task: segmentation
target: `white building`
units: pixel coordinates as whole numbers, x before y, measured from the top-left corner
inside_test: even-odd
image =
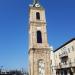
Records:
[[[62,45],[54,51],[54,56],[55,64],[56,68],[55,66],[56,71],[56,75],[75,75],[75,38],[74,38],[70,40],[69,41]]]
[[[54,56],[53,47],[52,46],[50,47],[51,51],[50,55],[51,59],[50,57],[51,61],[51,65],[50,63],[51,71],[51,75],[56,75],[55,65]]]

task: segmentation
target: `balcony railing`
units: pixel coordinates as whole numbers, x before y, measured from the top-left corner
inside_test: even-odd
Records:
[[[75,62],[70,62],[65,64],[61,63],[60,64],[55,66],[55,69],[67,68],[71,67],[75,67]]]
[[[65,51],[60,54],[59,55],[60,58],[68,57],[68,55],[67,51]]]

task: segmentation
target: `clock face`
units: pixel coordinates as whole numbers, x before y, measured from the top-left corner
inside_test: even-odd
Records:
[[[40,7],[40,5],[39,4],[35,4],[36,7]]]
[[[45,65],[43,61],[39,61],[39,75],[45,75]]]

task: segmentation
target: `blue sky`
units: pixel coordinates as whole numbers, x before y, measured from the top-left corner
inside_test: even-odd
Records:
[[[28,6],[31,2],[32,4],[32,0],[0,0],[0,66],[4,66],[4,68],[13,69],[19,69],[23,67],[25,69],[27,69],[28,65]],[[65,42],[74,37],[75,37],[75,0],[39,0],[41,5],[45,8],[46,12],[47,28],[48,36],[48,40],[49,44],[53,46],[54,48],[54,49],[58,47],[64,43]]]

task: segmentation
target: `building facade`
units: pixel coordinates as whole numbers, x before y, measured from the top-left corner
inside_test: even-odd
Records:
[[[45,12],[44,8],[39,4],[38,0],[33,0],[33,5],[32,3],[29,7],[29,75],[50,75],[50,48],[48,44],[47,37],[46,23]]]
[[[26,73],[24,74],[22,71],[18,70],[9,70],[11,71],[4,70],[0,70],[0,75],[29,75]]]
[[[61,46],[54,51],[54,55],[55,65],[56,75],[75,75],[75,38],[72,39]]]

